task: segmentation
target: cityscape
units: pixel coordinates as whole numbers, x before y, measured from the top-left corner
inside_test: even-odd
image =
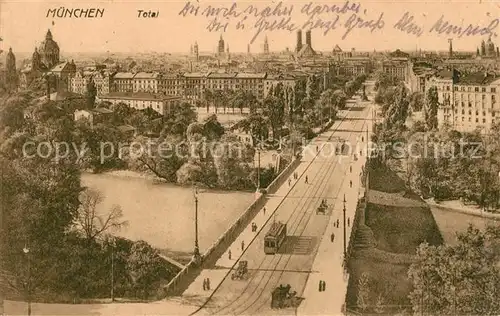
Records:
[[[232,37],[221,31],[212,49],[199,45],[200,40],[186,33],[192,43],[182,53],[145,51],[136,53],[113,52],[77,53],[68,51],[59,36],[64,30],[54,26],[37,30],[37,41],[29,41],[34,50],[28,54],[0,44],[0,158],[1,162],[0,271],[0,315],[499,315],[500,307],[500,53],[496,34],[477,37],[476,46],[457,51],[461,38],[442,38],[444,51],[419,49],[359,50],[333,42],[329,51],[316,48],[326,41],[319,30],[303,29],[287,35],[288,48],[273,47],[275,32],[264,33],[242,53],[230,50]],[[144,19],[161,17],[164,12],[143,10]]]

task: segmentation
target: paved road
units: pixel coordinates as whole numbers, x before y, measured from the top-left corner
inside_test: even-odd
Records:
[[[349,171],[349,167],[352,163],[350,156],[335,156],[333,142],[327,142],[333,136],[348,140],[354,147],[366,133],[366,118],[369,112],[367,107],[354,106],[349,109],[344,120],[335,123],[331,130],[315,140],[310,146],[313,150],[308,151],[303,160],[305,168],[301,169],[298,181],[293,180],[285,196],[277,206],[275,216],[271,216],[259,231],[251,243],[245,246],[242,252],[233,250],[233,255],[240,255],[239,260],[247,260],[250,271],[248,279],[239,281],[226,277],[214,292],[209,301],[199,313],[230,315],[277,314],[295,314],[292,308],[279,311],[270,309],[271,293],[273,289],[281,284],[288,284],[302,297],[309,274],[316,272],[311,269],[321,241],[328,227],[330,218],[341,220],[342,197],[340,193],[343,188],[350,187],[350,181],[359,179],[359,173],[354,177]],[[277,255],[265,255],[263,249],[264,236],[274,220],[287,223],[288,237]],[[332,207],[326,215],[316,215],[315,211],[324,197]],[[219,260],[220,275],[230,275],[228,270],[235,262],[224,264],[224,260]],[[248,237],[240,237],[231,248],[237,249],[241,240],[249,242]],[[320,149],[317,155],[315,151],[317,145]],[[304,183],[307,174],[309,184]],[[329,239],[331,228],[326,235]],[[349,202],[356,204],[355,199]],[[359,152],[360,148],[352,150]]]

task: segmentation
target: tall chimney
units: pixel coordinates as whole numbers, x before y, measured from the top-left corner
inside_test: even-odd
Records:
[[[297,52],[301,50],[302,48],[302,31],[300,30],[297,31],[296,49]]]
[[[312,49],[311,34],[311,30],[308,30],[306,33],[306,44],[310,46]]]
[[[449,43],[449,57],[452,58],[453,56],[453,44],[452,46],[453,41],[452,39],[448,39]]]

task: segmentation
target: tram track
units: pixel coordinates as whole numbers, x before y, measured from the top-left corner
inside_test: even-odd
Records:
[[[281,255],[274,268],[269,275],[263,287],[260,286],[260,281],[250,296],[251,298],[254,293],[260,290],[255,298],[246,301],[242,310],[239,310],[239,308],[233,309],[231,313],[224,313],[224,315],[244,315],[250,308],[255,310],[252,312],[247,314],[257,314],[269,300],[269,298],[265,299],[256,307],[254,306],[264,294],[270,292],[265,290],[269,287],[272,289],[278,286],[286,268],[293,256],[293,255]],[[315,213],[310,211],[307,219],[299,233],[299,237],[302,236],[309,222]],[[303,213],[299,224],[294,231],[292,235],[295,236],[296,232],[300,229],[302,220],[305,218],[308,213],[307,210]],[[328,190],[330,188],[325,186],[322,180],[316,191],[321,191],[322,193]],[[337,196],[340,191],[345,180],[345,172],[341,183],[337,191]],[[287,258],[285,260],[283,269],[278,269],[279,264],[283,258]],[[326,171],[324,179],[329,178],[330,174]],[[351,132],[348,137],[350,138],[354,132]],[[262,278],[262,279],[266,278],[266,272]],[[276,271],[280,274],[275,275]],[[332,207],[335,207],[335,201]],[[272,279],[276,281],[271,282]],[[363,128],[365,124],[363,123]],[[268,286],[270,282],[272,283]]]
[[[287,226],[292,220],[291,226],[297,225],[293,231],[294,235],[297,231],[302,221],[310,208],[312,204],[316,203],[319,198],[317,192],[324,187],[324,181],[336,167],[338,164],[335,158],[332,160],[326,160],[310,180],[313,184],[320,179],[321,185],[308,187],[306,188],[305,192],[301,193],[303,201],[297,201],[297,205],[287,219]],[[298,180],[294,182],[292,189],[284,197],[280,202],[273,213],[264,224],[242,254],[242,255],[229,270],[221,282],[212,294],[201,307],[190,315],[194,315],[204,308],[223,283],[234,269],[242,257],[269,222],[287,199],[287,196],[294,191],[295,187],[304,177],[307,171],[312,164],[318,161],[318,157],[324,149],[326,144],[323,144],[320,149],[306,167],[304,171],[300,176]],[[261,261],[258,267],[249,270],[267,270],[260,279],[250,295],[245,301],[251,300],[254,293],[259,289],[262,282],[266,277],[267,271],[271,272],[264,287],[267,285],[275,272],[279,271],[278,266],[285,254],[281,255],[278,254],[271,257],[267,256]],[[240,294],[229,303],[221,307],[217,307],[217,310],[210,314],[236,314],[231,312],[237,311],[242,305],[235,306],[244,295],[248,295],[249,287],[253,288],[254,282],[259,274],[256,273],[248,280],[245,288],[241,290]],[[349,118],[345,115],[340,122],[334,129],[328,138],[328,142]],[[302,231],[306,228],[313,212],[312,212],[303,228]],[[316,191],[311,197],[307,193],[311,191]],[[262,294],[262,288],[261,292],[255,301],[257,301]],[[239,313],[240,314],[246,311],[251,305]],[[290,255],[285,265],[287,265],[292,255]],[[350,112],[349,108],[346,112]],[[275,262],[278,256],[277,262]]]

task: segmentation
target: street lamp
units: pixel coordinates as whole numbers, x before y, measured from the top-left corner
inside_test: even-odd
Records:
[[[27,296],[28,312],[28,316],[32,315],[31,314],[31,262],[29,254],[30,250],[26,245],[23,249],[23,251],[27,258],[28,270],[27,289]]]
[[[346,242],[346,198],[344,193],[343,206],[343,244],[344,260],[346,260],[346,249],[347,251]]]
[[[194,193],[195,207],[195,241],[193,258],[195,262],[199,264],[201,261],[201,257],[199,249],[198,238],[198,191],[196,186],[195,185],[193,195]]]
[[[114,252],[115,244],[115,240],[112,236],[111,241],[111,302],[113,302],[115,301],[114,292]]]

